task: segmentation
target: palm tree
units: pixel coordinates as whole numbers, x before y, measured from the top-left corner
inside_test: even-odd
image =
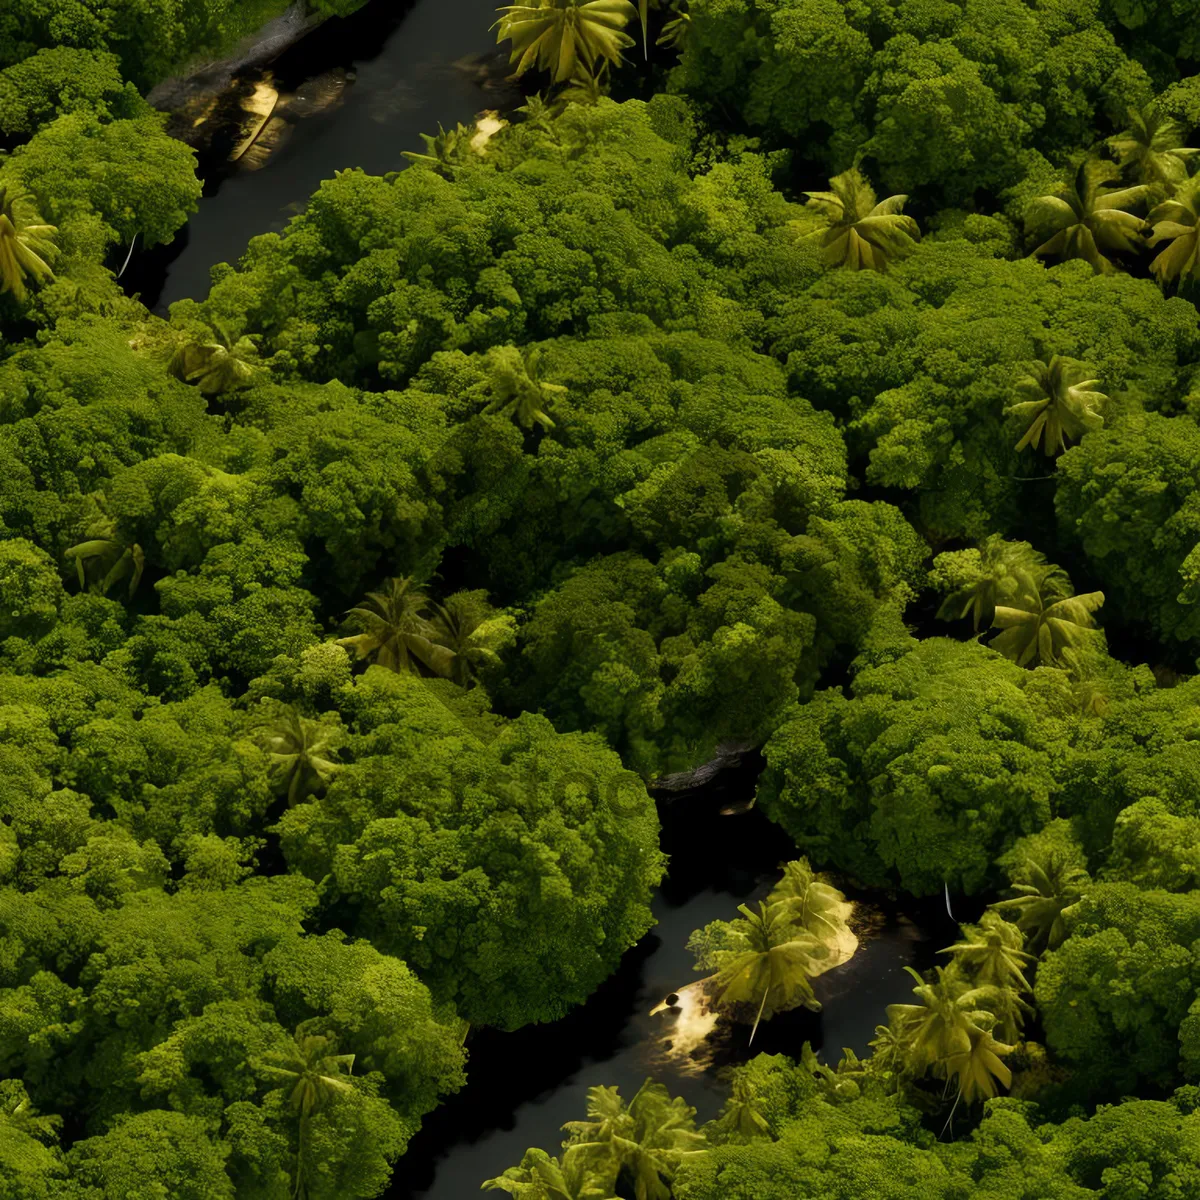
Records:
[[[614,1189],[622,1164],[635,1148],[632,1138],[632,1121],[617,1087],[596,1086],[588,1089],[587,1121],[566,1122],[561,1128],[571,1136],[563,1143],[565,1160],[579,1164]]]
[[[819,880],[813,873],[806,858],[786,863],[783,877],[768,897],[767,906],[781,905],[797,926],[832,948],[847,927],[841,914],[845,896],[835,888]]]
[[[1053,854],[1043,863],[1028,859],[1023,870],[1027,881],[1014,882],[1012,889],[1018,895],[997,902],[993,907],[1000,912],[1015,912],[1017,926],[1025,936],[1026,944],[1036,953],[1056,949],[1067,937],[1066,920],[1086,892],[1091,880],[1082,868],[1071,865],[1061,856]]]
[[[503,1190],[520,1200],[615,1200],[614,1193],[603,1178],[589,1170],[583,1159],[578,1156],[565,1155],[561,1161],[538,1149],[528,1149],[519,1167],[506,1170],[503,1175],[485,1181],[481,1187],[486,1190]]]
[[[510,61],[518,64],[514,75],[519,77],[532,67],[549,70],[555,83],[565,82],[573,76],[578,62],[593,72],[598,58],[619,66],[622,61],[621,51],[635,43],[623,30],[638,13],[628,0],[542,0],[538,3],[508,5],[498,10],[503,14],[493,27],[499,26],[498,42],[508,39],[513,43]]]
[[[106,595],[113,586],[122,580],[128,578],[127,596],[131,599],[135,593],[144,572],[145,556],[139,543],[127,543],[118,536],[116,522],[101,502],[96,505],[100,513],[87,527],[84,540],[65,551],[65,557],[74,560],[80,587],[94,594]]]
[[[257,366],[258,350],[249,335],[234,339],[223,322],[213,319],[208,322],[210,335],[201,339],[185,336],[179,341],[168,365],[168,371],[184,382],[197,385],[204,396],[214,396],[246,386],[250,381]]]
[[[549,135],[552,141],[557,141],[558,138],[554,123],[554,118],[562,108],[558,101],[549,102],[539,92],[528,96],[524,105],[514,111],[524,114],[525,118],[522,124],[535,128]]]
[[[488,667],[501,665],[499,652],[511,645],[516,637],[515,621],[509,614],[499,612],[487,603],[487,593],[483,591],[466,591],[453,594],[441,605],[433,605],[432,640],[452,654],[450,677],[461,686],[467,687],[478,681],[479,672]]]
[[[983,915],[978,926],[962,926],[963,940],[941,952],[952,955],[952,966],[962,977],[968,977],[978,986],[995,988],[997,997],[994,1013],[1005,1041],[1018,1039],[1026,1015],[1034,1011],[1019,995],[1032,989],[1021,968],[1035,957],[1023,951],[1024,935],[1017,926],[1005,920],[996,911],[988,910]]]
[[[530,429],[535,422],[548,429],[554,427],[554,423],[544,410],[552,406],[555,396],[565,394],[568,389],[561,385],[546,383],[540,380],[540,350],[534,348],[524,356],[516,346],[508,345],[494,348],[488,351],[486,361],[492,398],[485,412],[510,416],[526,429]]]
[[[624,1169],[632,1176],[635,1200],[670,1200],[672,1193],[669,1185],[682,1158],[704,1153],[704,1137],[695,1130],[695,1110],[680,1097],[671,1097],[663,1084],[647,1079],[630,1103],[628,1111],[633,1121],[632,1141],[635,1148],[625,1160]]]
[[[1032,593],[1043,595],[1070,595],[1070,585],[1065,573],[1056,564],[1051,564],[1027,542],[1008,542],[1001,535],[992,534],[982,543],[977,552],[978,562],[975,572],[945,598],[937,613],[939,619],[961,619],[971,614],[975,631],[990,624],[997,604],[1014,605],[1022,596]]]
[[[825,217],[828,228],[805,235],[811,238],[821,238],[826,264],[854,269],[868,268],[885,272],[890,261],[911,253],[921,235],[915,219],[901,213],[908,196],[896,194],[876,204],[876,194],[856,166],[830,179],[831,192],[808,192],[805,206]]]
[[[861,1094],[860,1082],[867,1074],[866,1068],[851,1049],[845,1049],[836,1069],[825,1063],[820,1062],[810,1043],[806,1041],[802,1047],[800,1059],[802,1066],[810,1072],[822,1093],[833,1100],[848,1100],[856,1098]]]
[[[42,222],[32,207],[32,197],[10,185],[0,185],[0,293],[11,292],[19,303],[27,297],[26,278],[38,284],[54,279],[53,272],[46,259],[53,256],[57,249],[52,239],[57,232],[56,227]]]
[[[1015,1048],[995,1041],[990,1031],[996,1020],[987,1003],[995,1006],[998,998],[994,988],[973,988],[952,972],[937,968],[935,981],[927,984],[912,967],[905,968],[917,982],[914,993],[921,1003],[888,1005],[889,1020],[904,1050],[906,1069],[917,1079],[929,1072],[957,1086],[957,1099],[969,1103],[997,1095],[996,1080],[1008,1087],[1011,1083],[1011,1072],[999,1057]]]
[[[1162,242],[1169,242],[1151,262],[1150,266],[1161,286],[1176,279],[1182,282],[1200,280],[1200,193],[1200,176],[1194,176],[1179,188],[1173,197],[1162,202],[1150,211],[1147,220],[1153,232],[1147,240],[1148,246],[1153,247]]]
[[[690,26],[690,16],[686,9],[687,0],[670,0],[670,6],[673,14],[672,18],[664,23],[659,37],[656,44],[671,48],[678,49],[682,48],[687,37]]]
[[[972,1018],[987,994],[967,989],[959,977],[941,967],[934,967],[935,977],[933,982],[928,982],[911,965],[904,968],[917,983],[913,991],[920,1004],[893,1004],[886,1006],[889,1022],[900,1045],[904,1047],[907,1068],[918,1078],[955,1051],[958,1042],[958,1033]]]
[[[1200,153],[1200,149],[1183,147],[1184,126],[1161,111],[1157,103],[1152,101],[1140,110],[1128,107],[1129,129],[1107,139],[1107,143],[1116,155],[1121,166],[1132,165],[1141,184],[1162,184],[1169,192],[1188,178],[1189,158]]]
[[[885,1072],[900,1072],[906,1069],[906,1044],[899,1034],[895,1026],[889,1023],[888,1025],[877,1025],[875,1029],[875,1038],[869,1042],[873,1052],[872,1063],[879,1069]]]
[[[656,40],[656,45],[676,47],[682,43],[690,18],[686,12],[681,10],[680,5],[685,4],[687,0],[668,0],[671,10],[674,14],[673,18],[664,24],[661,34]],[[649,8],[661,8],[663,0],[638,0],[638,15],[642,30],[644,58],[648,61],[648,22]]]
[[[330,1037],[319,1035],[301,1036],[298,1026],[292,1046],[271,1056],[279,1060],[276,1064],[264,1062],[258,1064],[259,1070],[282,1079],[292,1085],[287,1100],[288,1106],[300,1121],[294,1197],[304,1196],[306,1176],[304,1162],[308,1143],[311,1118],[323,1111],[339,1098],[354,1091],[353,1085],[344,1077],[352,1072],[354,1055],[338,1055],[334,1041]]]
[[[1102,251],[1135,251],[1143,245],[1139,236],[1146,222],[1123,209],[1149,196],[1152,190],[1144,184],[1118,189],[1105,188],[1103,184],[1119,179],[1121,173],[1115,163],[1090,157],[1078,169],[1073,186],[1062,186],[1059,195],[1042,196],[1033,200],[1026,214],[1025,235],[1049,236],[1031,252],[1031,256],[1054,255],[1083,258],[1099,273],[1112,273],[1117,268]]]
[[[1040,595],[1022,597],[1017,607],[997,606],[992,627],[1002,630],[990,643],[991,647],[1022,666],[1046,666],[1073,667],[1076,651],[1086,645],[1086,641],[1098,635],[1092,614],[1104,604],[1104,594],[1098,591],[1057,599],[1047,605]]]
[[[1076,360],[1054,354],[1048,364],[1041,360],[1034,360],[1032,372],[1017,381],[1016,390],[1024,399],[1005,408],[1004,415],[1018,415],[1031,421],[1015,448],[1018,452],[1031,445],[1036,450],[1040,443],[1047,458],[1065,450],[1067,438],[1078,440],[1086,432],[1102,428],[1103,418],[1099,410],[1107,403],[1107,395],[1090,389],[1099,380],[1083,378],[1090,368]]]
[[[708,982],[718,1008],[728,1008],[744,1005],[758,1005],[750,1038],[751,1044],[761,1020],[800,1005],[819,1012],[821,1007],[809,981],[815,962],[830,955],[826,944],[798,926],[785,906],[760,903],[757,914],[745,905],[738,906],[743,917],[727,923],[715,923],[716,941],[706,947],[694,934],[688,948],[699,954],[696,970],[717,969]],[[704,933],[715,930],[712,925]]]
[[[969,1105],[998,1095],[997,1081],[1006,1088],[1011,1087],[1012,1073],[1001,1057],[1013,1052],[1017,1046],[996,1041],[990,1028],[984,1027],[989,1014],[981,1013],[966,1029],[967,1042],[946,1057],[938,1076],[957,1085],[956,1106],[960,1099]]]
[[[430,602],[409,577],[387,579],[381,591],[370,593],[362,604],[350,610],[347,615],[363,632],[339,639],[336,644],[351,648],[359,659],[372,658],[379,665],[391,670],[418,673],[421,665],[437,676],[448,677],[451,672],[453,651],[434,643],[435,629],[429,617]]]
[[[302,716],[294,707],[289,706],[277,715],[274,720],[259,732],[260,741],[268,750],[273,765],[287,787],[287,806],[293,807],[308,795],[327,785],[332,777],[342,767],[335,759],[341,729]]]
[[[593,106],[609,93],[608,68],[607,62],[603,62],[594,74],[581,64],[577,66],[575,73],[558,95],[557,99],[563,103],[575,103],[587,106]]]
[[[1034,956],[1023,950],[1024,936],[1018,926],[1006,920],[995,911],[989,910],[982,915],[979,925],[967,925],[960,927],[964,939],[940,952],[952,956],[952,962],[962,975],[969,975],[977,985],[1018,989],[1025,992],[1033,990],[1023,973],[1023,966],[1034,960]]]
[[[469,149],[471,131],[460,122],[452,129],[446,131],[439,122],[437,135],[419,134],[426,147],[426,153],[402,151],[402,156],[415,163],[421,163],[436,171],[447,171],[451,168],[462,163],[465,151]]]
[[[564,1162],[576,1159],[597,1169],[601,1177],[615,1185],[617,1175],[624,1172],[632,1182],[635,1200],[671,1200],[670,1182],[681,1159],[703,1152],[704,1137],[695,1130],[695,1110],[679,1097],[672,1098],[662,1084],[647,1079],[626,1108],[616,1087],[592,1087],[588,1093],[588,1121],[568,1122],[562,1127],[570,1134],[565,1144]]]
[[[727,1139],[748,1141],[758,1137],[769,1136],[770,1126],[762,1111],[757,1094],[742,1075],[738,1074],[734,1078],[731,1093],[718,1116],[711,1125]]]

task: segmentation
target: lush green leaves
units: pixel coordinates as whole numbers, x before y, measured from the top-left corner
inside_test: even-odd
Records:
[[[1051,699],[1032,683],[1033,677],[981,645],[928,638],[893,662],[863,670],[853,680],[850,699],[835,691],[822,692],[787,715],[766,747],[768,767],[759,787],[759,804],[822,862],[829,862],[874,885],[896,878],[908,892],[941,893],[944,883],[974,891],[988,878],[992,859],[1022,833],[1035,831],[1049,819],[1062,736]]]
[[[645,777],[698,764],[729,744],[766,746],[760,802],[818,864],[858,882],[924,894],[1012,888],[946,949],[952,964],[895,1010],[868,1060],[756,1060],[739,1070],[722,1117],[702,1135],[692,1111],[651,1082],[627,1104],[607,1087],[557,1157],[535,1151],[490,1184],[527,1200],[1176,1200],[1197,1191],[1195,1097],[1135,1102],[1049,1125],[1065,1105],[1144,1085],[1164,1090],[1200,1071],[1193,799],[1200,784],[1194,685],[1160,687],[1106,653],[1092,614],[1103,610],[1113,650],[1127,656],[1129,627],[1200,645],[1189,612],[1199,578],[1194,305],[1165,295],[1131,255],[1148,237],[1164,287],[1188,283],[1194,193],[1187,142],[1200,103],[1186,79],[1152,102],[1147,73],[1174,69],[1148,47],[1163,32],[1158,14],[1120,46],[1100,18],[1137,25],[1122,6],[693,0],[674,94],[620,104],[599,97],[635,9],[614,1],[507,8],[500,30],[519,70],[542,68],[570,86],[552,108],[534,99],[477,154],[461,127],[427,140],[430,167],[372,179],[355,169],[327,182],[284,232],[255,239],[240,267],[217,267],[209,298],[180,302],[168,323],[122,295],[103,264],[115,241],[168,241],[195,206],[194,158],[120,78],[161,76],[190,51],[216,50],[273,7],[43,1],[0,14],[0,129],[12,147],[0,204],[0,1190],[22,1200],[164,1194],[280,1198],[378,1195],[424,1114],[462,1082],[464,1021],[509,1028],[562,1015],[585,1000],[649,928],[651,892],[665,870]],[[815,997],[808,979],[846,938],[840,892],[798,860],[759,909],[697,933],[714,1001],[749,1023]],[[942,616],[992,624],[994,647],[926,636],[938,589]],[[934,1144],[942,1088],[981,1102],[953,1143]],[[1032,202],[1035,254],[1083,256],[1050,268],[1021,258],[1017,219]],[[1049,1051],[1022,1041],[1032,982]]]
[[[0,291],[11,292],[18,301],[24,300],[28,291],[27,282],[42,283],[54,278],[48,259],[52,259],[56,249],[52,238],[57,231],[54,226],[42,223],[31,207],[30,196],[10,185],[0,185]]]
[[[586,997],[649,926],[648,894],[661,875],[656,815],[643,786],[594,735],[557,735],[546,719],[527,714],[513,722],[475,726],[456,686],[373,668],[345,700],[357,734],[348,743],[349,762],[334,778],[323,797],[291,808],[280,823],[284,852],[294,865],[349,904],[358,928],[411,965],[442,1001],[453,1001],[468,1020],[513,1028],[529,1021],[552,1018]]]
[[[70,112],[85,112],[103,120],[130,118],[146,113],[147,107],[134,86],[123,81],[116,56],[106,52],[62,46],[48,46],[0,72],[0,133],[10,137],[31,135],[59,115]]]
[[[634,40],[622,31],[637,12],[627,0],[551,0],[547,3],[509,5],[500,10],[498,41],[512,40],[511,61],[517,64],[516,72],[518,76],[534,66],[549,71],[554,82],[564,82],[572,78],[580,64],[589,72],[594,71],[598,59],[620,64],[622,50],[632,45]]]
[[[1054,355],[1048,363],[1038,360],[1034,363],[1032,373],[1017,380],[1016,392],[1027,398],[1005,409],[1005,415],[1014,414],[1031,423],[1015,448],[1019,451],[1030,445],[1035,450],[1040,446],[1048,458],[1064,450],[1068,439],[1076,441],[1086,432],[1103,426],[1102,409],[1108,397],[1092,388],[1099,379],[1081,379],[1087,372],[1086,365]]]
[[[1106,252],[1133,252],[1141,246],[1139,236],[1146,222],[1125,210],[1147,199],[1151,189],[1144,184],[1118,189],[1102,186],[1119,178],[1120,172],[1115,164],[1099,159],[1087,159],[1078,169],[1073,183],[1062,188],[1060,195],[1040,196],[1032,202],[1025,216],[1026,236],[1040,242],[1032,252],[1035,256],[1052,255],[1086,260],[1098,273],[1113,273],[1117,268]]]
[[[808,192],[806,205],[821,215],[829,227],[819,235],[826,265],[854,270],[865,268],[885,271],[889,262],[911,252],[920,235],[916,220],[901,213],[907,196],[891,196],[877,203],[874,191],[858,170],[854,168],[830,180],[831,192]]]

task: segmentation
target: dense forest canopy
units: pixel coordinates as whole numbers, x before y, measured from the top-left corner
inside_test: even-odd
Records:
[[[212,270],[211,289],[156,317],[116,280],[131,247],[169,244],[202,201],[196,156],[144,96],[170,74],[222,55],[285,8],[278,0],[32,0],[0,15],[0,1193],[15,1200],[348,1199],[380,1196],[423,1117],[470,1081],[470,1029],[554,1021],[591,996],[653,924],[649,902],[667,871],[652,786],[733,746],[763,750],[756,806],[797,845],[769,896],[695,932],[690,946],[723,1018],[753,1025],[814,1000],[810,980],[846,937],[842,885],[908,896],[976,896],[983,911],[902,1003],[882,1009],[870,1056],[756,1055],[733,1071],[723,1112],[708,1124],[655,1081],[629,1097],[599,1086],[559,1147],[536,1148],[486,1186],[529,1200],[1088,1200],[1180,1200],[1200,1193],[1200,561],[1200,135],[1200,45],[1190,4],[1095,0],[541,0],[500,9],[495,32],[527,94],[496,130],[440,129],[382,177],[341,162],[298,216]],[[311,0],[309,16],[340,15],[357,0]]]

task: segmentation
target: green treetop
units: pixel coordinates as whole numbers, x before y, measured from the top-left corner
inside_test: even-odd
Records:
[[[806,205],[823,216],[829,228],[809,237],[819,237],[826,264],[856,270],[866,268],[885,271],[891,262],[911,252],[920,235],[916,220],[901,213],[908,196],[895,195],[878,202],[874,191],[856,166],[830,180],[831,192],[808,192]]]

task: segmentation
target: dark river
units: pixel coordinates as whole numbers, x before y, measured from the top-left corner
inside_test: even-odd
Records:
[[[269,66],[280,92],[293,92],[307,80],[331,71],[352,74],[336,107],[291,121],[287,139],[260,170],[231,167],[218,156],[202,156],[200,173],[206,180],[205,197],[184,231],[169,245],[135,257],[122,281],[162,316],[171,302],[188,297],[202,300],[209,288],[211,266],[237,261],[254,235],[281,230],[323,181],[342,168],[359,167],[375,175],[404,168],[403,150],[424,151],[419,135],[470,121],[478,112],[520,102],[514,90],[502,84],[503,69],[482,80],[465,59],[484,56],[501,65],[508,60],[489,28],[497,16],[494,0],[419,0],[410,6],[396,0],[373,0],[349,18],[329,20]]]
[[[700,792],[661,802],[663,850],[670,856],[669,873],[652,906],[659,924],[623,959],[620,969],[585,1004],[560,1021],[507,1034],[485,1029],[469,1040],[468,1086],[429,1116],[396,1169],[388,1200],[464,1200],[534,1146],[558,1153],[563,1122],[585,1118],[588,1087],[616,1084],[627,1101],[650,1076],[696,1107],[698,1123],[716,1116],[728,1092],[720,1070],[761,1051],[798,1057],[805,1040],[822,1052],[822,1060],[836,1065],[844,1046],[865,1055],[877,1024],[885,1023],[887,1004],[910,1001],[913,982],[903,967],[927,968],[958,933],[940,899],[897,906],[880,897],[846,891],[860,906],[860,948],[850,961],[813,981],[824,1010],[819,1015],[799,1009],[762,1024],[748,1049],[748,1026],[720,1027],[689,1056],[670,1043],[678,1029],[674,1014],[649,1012],[675,989],[699,979],[685,945],[691,932],[713,920],[737,917],[737,904],[765,896],[777,878],[777,865],[798,853],[788,837],[755,810],[736,816],[720,816],[721,807],[753,793],[754,770],[731,771]]]
[[[758,763],[725,772],[703,789],[660,801],[669,874],[653,904],[657,924],[592,998],[561,1021],[508,1034],[482,1029],[469,1038],[468,1086],[429,1116],[395,1170],[389,1200],[464,1200],[535,1145],[556,1154],[564,1121],[584,1118],[588,1087],[617,1084],[627,1100],[650,1075],[695,1106],[700,1122],[716,1116],[726,1093],[720,1069],[748,1058],[748,1027],[720,1027],[687,1052],[684,1023],[676,1013],[649,1013],[664,997],[698,978],[686,946],[690,932],[716,919],[733,919],[738,903],[766,896],[782,863],[797,853],[787,837],[756,811],[723,817],[720,808],[752,796]],[[228,163],[228,144],[201,158],[206,187],[200,210],[172,245],[133,258],[123,282],[160,314],[177,299],[206,295],[212,265],[238,260],[252,235],[281,230],[325,178],[348,166],[379,174],[404,167],[401,150],[423,150],[419,135],[519,101],[512,89],[496,81],[495,0],[420,0],[408,9],[392,0],[374,0],[349,19],[331,21],[287,51],[269,69],[280,93],[294,92],[330,72],[349,79],[334,106],[288,121],[287,137],[254,169]],[[805,1040],[835,1065],[844,1046],[864,1055],[889,1003],[908,1001],[913,986],[904,966],[927,967],[958,932],[941,902],[898,905],[847,891],[860,904],[856,925],[861,947],[849,962],[814,981],[824,1012],[798,1010],[761,1025],[752,1051],[798,1055]],[[471,60],[490,59],[492,71],[474,71]]]

